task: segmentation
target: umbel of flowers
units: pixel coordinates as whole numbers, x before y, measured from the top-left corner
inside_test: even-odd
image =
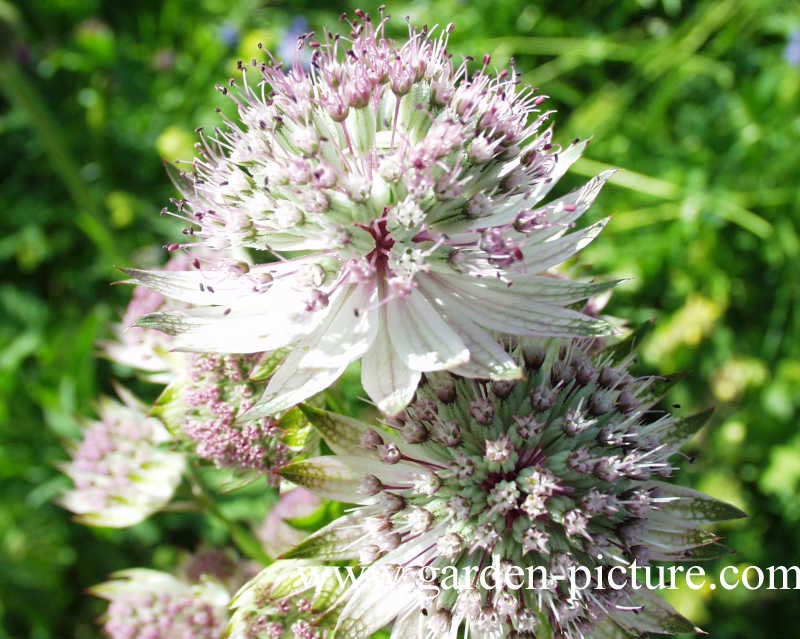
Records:
[[[570,258],[597,235],[605,221],[574,232],[571,228],[593,202],[611,172],[598,176],[574,192],[545,202],[546,196],[587,145],[579,140],[564,148],[554,144],[543,96],[521,83],[515,70],[491,74],[488,56],[474,73],[466,60],[457,65],[446,50],[451,25],[439,31],[410,27],[408,40],[396,46],[385,37],[383,16],[377,24],[358,11],[349,36],[302,37],[300,43],[314,51],[307,71],[298,58],[288,71],[278,61],[242,68],[242,81],[221,89],[236,102],[237,116],[212,138],[204,138],[191,169],[176,180],[183,197],[172,212],[187,224],[185,232],[198,241],[172,249],[201,246],[204,254],[190,269],[175,271],[128,271],[135,280],[192,308],[149,314],[139,324],[173,334],[176,348],[215,353],[275,352],[285,356],[251,411],[252,418],[283,411],[330,386],[353,360],[361,360],[364,391],[385,414],[396,414],[409,403],[424,372],[448,370],[462,376],[506,380],[520,377],[520,368],[499,345],[497,336],[584,336],[609,332],[608,324],[568,308],[612,284],[586,284],[548,276],[546,272]],[[269,260],[254,264],[242,259],[243,251]]]
[[[263,380],[253,379],[270,359],[257,355],[228,355],[193,353],[184,360],[179,377],[167,387],[157,402],[154,411],[170,426],[177,437],[187,440],[200,458],[212,461],[218,467],[240,472],[258,473],[266,477],[268,483],[276,485],[279,480],[277,471],[296,456],[315,450],[318,436],[297,411],[288,411],[281,419],[265,416],[248,420],[239,419],[253,406],[256,394],[264,385]]]
[[[229,574],[220,574],[214,569],[219,567],[219,560],[212,554],[207,556],[199,555],[191,559],[186,575],[174,575],[150,569],[128,569],[114,574],[112,580],[96,586],[92,589],[92,594],[110,601],[103,620],[103,630],[110,639],[220,639],[228,624],[228,605],[231,597],[222,582]]]
[[[509,353],[525,372],[519,381],[468,380],[445,373],[430,375],[404,413],[390,424],[371,427],[324,411],[306,409],[336,455],[300,461],[285,467],[284,476],[328,498],[361,505],[356,510],[311,536],[288,555],[321,557],[332,561],[357,560],[368,568],[347,594],[337,624],[338,637],[365,638],[389,622],[394,622],[392,637],[442,638],[551,637],[562,639],[637,637],[646,632],[677,633],[695,628],[654,594],[633,588],[629,577],[614,575],[616,589],[603,582],[614,567],[646,566],[652,561],[701,560],[720,553],[715,536],[699,526],[744,515],[738,509],[691,490],[665,483],[675,470],[671,460],[685,440],[703,423],[705,415],[681,419],[654,407],[660,397],[655,378],[631,376],[627,358],[618,361],[610,350],[593,355],[586,341],[556,341],[511,347]],[[527,586],[519,590],[500,578],[489,586],[476,575],[490,564],[500,574],[521,569]],[[389,567],[395,570],[400,584],[394,596],[376,599]],[[567,576],[580,565],[592,576],[584,589],[573,589]]]
[[[60,468],[74,483],[74,488],[63,494],[60,499],[61,505],[76,514],[81,522],[92,526],[126,527],[140,522],[167,504],[181,480],[186,462],[185,456],[181,453],[163,449],[162,445],[171,440],[169,433],[160,420],[145,415],[145,407],[121,387],[118,391],[125,403],[103,399],[98,406],[99,419],[88,424],[81,442],[73,444],[72,459]]]
[[[347,585],[346,574],[338,568],[306,560],[279,560],[267,568],[243,587],[235,596],[231,605],[233,612],[227,638],[232,639],[330,639],[336,619],[341,596]]]
[[[300,52],[288,70],[278,62],[241,64],[242,81],[220,89],[235,101],[236,115],[211,137],[203,136],[191,168],[175,178],[182,195],[169,212],[184,222],[192,243],[169,245],[175,256],[163,270],[128,270],[137,288],[124,323],[140,318],[132,331],[119,327],[105,354],[165,389],[149,410],[123,391],[124,405],[106,401],[64,470],[76,484],[61,500],[88,525],[131,526],[167,505],[183,477],[191,491],[181,493],[225,526],[239,549],[268,567],[229,597],[244,578],[216,575],[210,555],[180,576],[144,569],[124,571],[92,591],[111,602],[102,624],[110,639],[365,639],[388,625],[392,639],[617,639],[694,631],[692,624],[647,590],[637,589],[624,570],[622,586],[608,587],[613,571],[660,561],[702,560],[719,553],[717,538],[702,526],[742,515],[738,510],[700,493],[668,484],[679,447],[702,425],[703,416],[680,418],[658,409],[664,380],[632,375],[632,354],[604,345],[611,326],[578,305],[613,286],[570,281],[554,270],[597,236],[605,222],[574,230],[610,175],[604,172],[570,194],[547,196],[587,146],[584,140],[560,148],[553,140],[543,96],[520,84],[516,70],[491,73],[489,59],[456,63],[446,51],[451,25],[440,30],[410,27],[407,40],[397,45],[386,39],[384,14],[376,23],[359,10],[347,35],[301,36],[298,47],[311,52],[307,69]],[[283,493],[257,534],[222,510],[202,474],[213,464],[218,472],[264,478],[263,489]],[[360,360],[362,388],[385,417],[371,425],[324,410],[309,398],[329,388],[355,362]],[[509,588],[512,568],[537,577],[522,589]],[[578,590],[564,577],[581,567],[590,579]],[[472,576],[490,566],[496,572],[491,586]],[[356,505],[348,513],[319,499]],[[318,456],[320,434],[333,454]]]

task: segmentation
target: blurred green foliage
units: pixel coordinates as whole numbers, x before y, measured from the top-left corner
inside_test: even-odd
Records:
[[[656,327],[642,344],[642,371],[690,371],[671,397],[685,412],[711,404],[719,406],[711,424],[692,446],[698,460],[684,465],[683,481],[746,508],[752,517],[721,531],[737,554],[718,564],[792,565],[800,563],[800,436],[794,423],[800,401],[800,161],[800,69],[783,56],[788,37],[800,27],[798,4],[773,0],[633,0],[596,2],[493,0],[431,0],[391,5],[393,33],[402,36],[404,14],[418,22],[456,21],[451,49],[456,55],[492,53],[492,65],[503,66],[512,58],[526,81],[543,89],[557,110],[557,139],[594,135],[588,154],[571,174],[573,184],[607,166],[623,168],[600,198],[592,216],[614,215],[613,221],[580,261],[594,273],[628,278],[615,295],[609,310],[634,325],[655,317]],[[0,0],[0,175],[0,269],[0,638],[96,638],[95,618],[102,607],[83,593],[113,570],[135,565],[168,566],[179,549],[224,539],[225,533],[189,515],[165,514],[127,531],[91,530],[74,525],[52,501],[64,485],[56,464],[65,457],[61,442],[79,433],[79,415],[91,414],[93,397],[110,391],[111,364],[95,358],[98,341],[109,337],[108,324],[125,304],[129,290],[108,285],[120,276],[115,266],[155,262],[164,256],[143,249],[177,240],[180,229],[157,213],[173,193],[161,162],[191,157],[195,126],[212,127],[219,123],[215,107],[229,108],[213,88],[235,71],[235,59],[258,56],[257,43],[279,48],[290,23],[301,15],[316,29],[356,6],[258,0],[142,0],[133,4],[94,0],[27,0],[16,6]],[[673,602],[715,636],[728,639],[786,633],[800,625],[794,592],[681,590],[669,594]],[[353,406],[360,392],[354,381],[339,390],[342,405]],[[256,497],[245,495],[231,509],[263,508]]]

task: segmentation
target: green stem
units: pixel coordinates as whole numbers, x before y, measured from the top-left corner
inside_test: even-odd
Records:
[[[557,37],[513,36],[485,39],[477,45],[477,49],[484,48],[488,50],[503,48],[510,49],[514,54],[558,56],[566,55],[599,61],[608,60],[631,61],[635,60],[639,54],[639,47],[635,44],[628,44],[617,42],[613,38],[605,39],[595,37],[579,38]]]
[[[224,514],[215,501],[212,493],[194,464],[189,464],[189,478],[193,494],[195,498],[205,511],[222,523],[228,531],[235,544],[243,554],[265,566],[270,564],[274,561],[264,550],[262,544],[248,529]]]
[[[625,188],[668,200],[676,199],[680,194],[680,189],[672,183],[639,173],[630,169],[625,168],[611,176],[609,182]],[[609,164],[585,158],[580,158],[571,169],[573,173],[583,176],[594,176],[603,170],[620,168]]]

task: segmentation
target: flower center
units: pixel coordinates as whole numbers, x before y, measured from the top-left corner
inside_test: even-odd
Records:
[[[375,270],[377,275],[382,276],[386,274],[388,268],[391,251],[395,244],[394,240],[389,232],[387,219],[385,216],[371,221],[369,225],[359,224],[355,225],[370,234],[374,240],[375,246],[366,256],[367,261]]]

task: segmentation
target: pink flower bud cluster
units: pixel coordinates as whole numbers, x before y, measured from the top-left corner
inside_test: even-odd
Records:
[[[109,606],[107,614],[108,619],[102,628],[111,639],[219,639],[224,627],[210,604],[196,600],[192,594],[174,597],[167,594],[151,593],[143,593],[120,600],[113,601]]]
[[[104,616],[103,631],[111,639],[220,639],[228,621],[227,607],[229,596],[223,587],[213,580],[205,580],[200,583],[186,582],[169,574],[147,569],[131,569],[116,574],[115,579],[92,588],[95,595],[109,600],[109,606]]]
[[[258,384],[249,380],[248,375],[258,360],[256,355],[228,356],[209,354],[195,354],[189,359],[190,378],[183,390],[183,397],[187,410],[182,430],[193,440],[198,456],[211,460],[219,467],[255,471],[261,473],[271,473],[287,462],[291,451],[282,439],[284,432],[276,420],[268,417],[250,421],[237,419],[252,407]]]
[[[83,522],[94,525],[121,527],[136,524],[168,503],[181,479],[185,463],[184,455],[162,447],[169,439],[168,432],[159,420],[147,416],[135,400],[124,391],[120,390],[127,404],[104,400],[100,406],[100,419],[89,425],[80,444],[75,448],[71,461],[63,465],[62,471],[74,481],[75,488],[65,493],[60,500],[62,505],[78,515]]]
[[[111,500],[131,489],[133,485],[132,475],[142,466],[151,461],[155,445],[154,438],[154,421],[142,417],[138,419],[123,419],[119,416],[109,417],[107,414],[106,419],[96,422],[85,432],[84,437],[73,458],[71,468],[76,488],[82,491],[87,501],[97,510],[105,509]]]

